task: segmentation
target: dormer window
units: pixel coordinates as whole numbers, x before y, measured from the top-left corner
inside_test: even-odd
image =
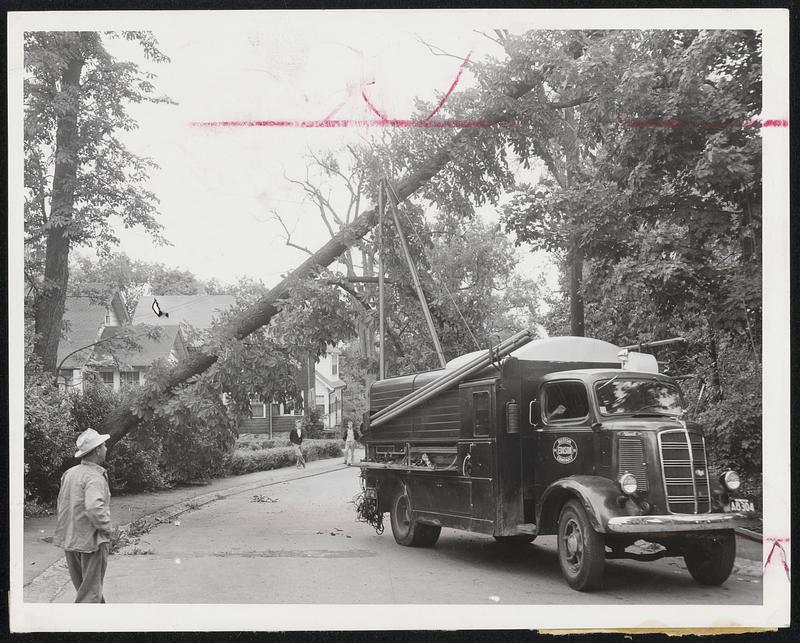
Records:
[[[106,309],[105,320],[105,325],[110,325],[111,323],[111,318],[110,311],[107,307]]]

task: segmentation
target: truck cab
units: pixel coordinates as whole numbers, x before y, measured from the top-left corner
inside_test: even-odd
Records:
[[[366,458],[360,463],[365,494],[358,512],[373,524],[388,511],[395,540],[406,546],[433,546],[443,526],[486,534],[507,545],[529,543],[541,534],[557,534],[560,566],[568,584],[579,591],[599,587],[606,558],[650,560],[664,556],[683,556],[693,577],[701,583],[718,584],[728,579],[735,555],[733,527],[750,523],[751,502],[735,496],[738,479],[733,471],[715,471],[708,457],[701,425],[684,420],[684,402],[678,383],[658,371],[654,357],[628,353],[609,343],[587,338],[565,337],[528,342],[485,364],[477,353],[454,359],[446,369],[379,381],[372,386],[365,434]],[[639,539],[656,544],[656,551],[645,554],[627,551]]]

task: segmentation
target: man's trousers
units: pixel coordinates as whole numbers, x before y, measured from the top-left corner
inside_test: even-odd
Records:
[[[97,551],[89,553],[65,550],[66,559],[71,579],[77,593],[75,603],[105,603],[103,595],[103,582],[107,564],[109,543],[102,543]]]

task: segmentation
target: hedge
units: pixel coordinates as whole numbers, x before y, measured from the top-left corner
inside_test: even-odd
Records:
[[[256,451],[238,449],[231,455],[227,459],[225,468],[228,475],[237,475],[286,467],[294,465],[296,460],[295,453],[293,447],[280,447],[263,449]],[[343,456],[341,440],[306,439],[301,447],[304,456],[307,461]]]

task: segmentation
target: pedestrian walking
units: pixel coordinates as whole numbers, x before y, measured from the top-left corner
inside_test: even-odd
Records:
[[[355,456],[355,452],[357,441],[360,440],[360,435],[357,429],[354,428],[354,422],[351,420],[347,420],[346,425],[346,429],[343,435],[343,438],[345,442],[345,456],[344,463],[345,465],[354,464]]]
[[[302,431],[302,419],[297,419],[295,422],[295,428],[290,432],[289,437],[290,441],[294,446],[296,458],[296,464],[297,468],[305,468],[306,464],[301,447],[304,437]]]
[[[91,428],[78,435],[76,443],[78,449],[74,457],[81,458],[81,463],[72,467],[63,474],[57,504],[57,524],[53,540],[55,545],[64,549],[70,577],[77,592],[75,603],[105,603],[103,588],[111,537],[110,492],[106,470],[101,466],[105,461],[107,450],[105,443],[111,436],[101,435]]]

